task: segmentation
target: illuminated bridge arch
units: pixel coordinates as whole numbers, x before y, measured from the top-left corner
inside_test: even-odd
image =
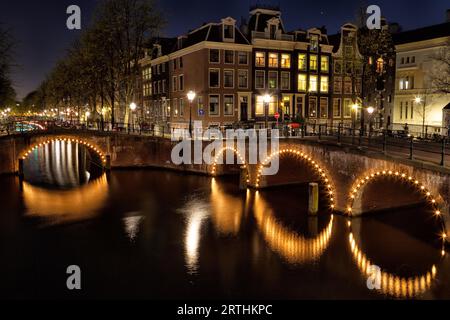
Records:
[[[55,138],[48,138],[41,142],[35,144],[28,148],[24,151],[22,153],[18,158],[22,160],[26,160],[33,151],[38,149],[39,147],[43,147],[54,142],[58,142],[60,141],[65,142],[76,143],[84,146],[98,155],[101,160],[103,165],[106,163],[106,157],[105,153],[100,150],[100,148],[85,140],[80,138],[61,138],[57,137]]]
[[[442,237],[444,241],[447,235],[443,214],[436,199],[425,185],[423,184],[417,179],[408,174],[397,171],[385,170],[369,173],[354,182],[349,195],[349,199],[347,207],[347,213],[350,217],[354,215],[354,208],[357,201],[360,206],[363,188],[371,182],[384,177],[389,177],[405,183],[417,190],[422,197],[431,205],[435,216],[439,218],[442,226]]]
[[[246,179],[248,184],[248,180],[249,178],[248,167],[246,163],[245,157],[246,156],[241,154],[237,148],[233,147],[223,147],[215,155],[212,167],[211,173],[214,177],[217,173],[217,168],[218,162],[220,158],[223,154],[224,152],[229,151],[233,152],[240,161],[242,163],[241,167],[246,170]],[[225,164],[220,164],[223,165]]]
[[[258,166],[256,175],[255,186],[257,189],[260,188],[260,184],[264,167],[268,165],[274,157],[279,156],[280,158],[284,156],[289,156],[293,157],[298,160],[305,163],[310,168],[319,176],[320,182],[325,188],[330,205],[330,209],[335,209],[336,195],[333,185],[325,169],[315,160],[310,156],[302,151],[294,148],[284,148],[276,152],[274,152],[270,155]]]

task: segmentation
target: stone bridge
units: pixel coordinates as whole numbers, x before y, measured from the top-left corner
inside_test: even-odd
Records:
[[[279,149],[267,155],[267,159],[260,159],[258,164],[247,164],[245,155],[238,153],[235,147],[221,149],[217,156],[228,151],[236,154],[236,159],[241,159],[242,165],[200,164],[190,164],[174,165],[171,160],[171,152],[176,143],[164,138],[146,136],[84,131],[60,131],[24,134],[0,138],[0,174],[15,173],[19,171],[19,159],[24,158],[35,148],[58,139],[84,144],[87,148],[97,154],[107,167],[116,168],[151,167],[205,174],[216,176],[240,172],[241,188],[264,188],[297,183],[320,182],[323,196],[326,196],[331,209],[356,217],[364,213],[413,205],[419,202],[427,201],[438,219],[442,219],[443,229],[446,237],[450,228],[449,210],[450,204],[450,182],[449,169],[417,161],[392,158],[379,153],[372,153],[353,147],[346,147],[329,143],[321,143],[298,139],[280,139]],[[260,173],[274,156],[280,156],[280,172],[273,176],[265,176]]]

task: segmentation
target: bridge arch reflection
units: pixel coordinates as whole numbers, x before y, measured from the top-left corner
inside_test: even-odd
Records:
[[[385,169],[383,170],[374,171],[366,174],[354,182],[349,194],[347,209],[348,216],[353,216],[356,214],[361,214],[362,195],[365,187],[372,182],[385,178],[390,178],[405,184],[413,188],[420,196],[424,200],[431,206],[434,215],[439,221],[442,229],[440,235],[442,239],[442,253],[445,254],[445,243],[447,235],[443,212],[439,205],[439,201],[437,199],[426,186],[417,179],[407,173]]]
[[[272,210],[261,196],[259,190],[254,193],[254,199],[253,210],[255,219],[260,230],[264,238],[271,248],[289,263],[294,264],[300,264],[315,261],[320,258],[328,246],[332,235],[333,225],[333,215],[330,215],[330,220],[325,228],[315,237],[308,238],[290,229],[277,220]]]
[[[438,270],[434,263],[428,270],[421,274],[410,277],[403,277],[387,271],[380,267],[380,274],[377,275],[380,281],[380,287],[375,289],[380,293],[397,298],[414,298],[427,292],[432,286],[434,281],[435,281]],[[356,237],[352,229],[352,222],[348,219],[349,234],[348,236],[349,244],[353,259],[362,276],[366,278],[373,276],[373,270],[371,270],[370,266],[378,266],[378,264],[373,262],[362,250],[357,244]]]
[[[66,190],[51,190],[44,188],[38,187],[24,181],[22,187],[23,197],[26,209],[27,209],[26,216],[40,218],[44,220],[46,224],[57,224],[73,222],[89,219],[95,217],[107,200],[108,194],[108,184],[106,175],[105,174],[87,184],[74,189]]]

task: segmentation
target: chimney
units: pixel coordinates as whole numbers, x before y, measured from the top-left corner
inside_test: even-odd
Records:
[[[446,22],[450,22],[450,9],[447,9],[446,12]]]

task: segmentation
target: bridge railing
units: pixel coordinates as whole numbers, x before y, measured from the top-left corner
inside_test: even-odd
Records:
[[[295,128],[287,125],[279,125],[277,128],[282,139],[299,139],[353,146],[369,151],[375,151],[399,157],[424,161],[445,166],[450,163],[450,151],[447,145],[450,143],[449,137],[439,135],[425,136],[415,135],[405,131],[377,130],[373,129],[367,130],[340,125],[316,124],[305,123]],[[113,132],[119,134],[171,138],[173,130],[163,126],[150,125],[143,123],[131,125],[126,123],[117,123],[113,125],[108,122],[95,122],[88,124],[75,121],[66,122],[56,121],[34,121],[40,126],[34,126],[21,130],[24,126],[18,125],[24,121],[14,121],[0,124],[0,134],[6,135],[55,130],[68,130],[104,132]],[[220,128],[224,136],[227,128]],[[234,125],[233,129],[246,128]],[[269,137],[272,129],[268,129]]]
[[[303,124],[297,129],[284,128],[280,131],[283,137],[289,137],[326,142],[333,142],[340,145],[349,145],[370,151],[377,151],[396,156],[405,158],[425,161],[444,166],[449,163],[450,152],[447,147],[450,141],[449,136],[435,135],[424,137],[403,131],[381,130],[370,129],[372,130],[356,129],[351,127],[337,126],[332,126],[325,124]]]

